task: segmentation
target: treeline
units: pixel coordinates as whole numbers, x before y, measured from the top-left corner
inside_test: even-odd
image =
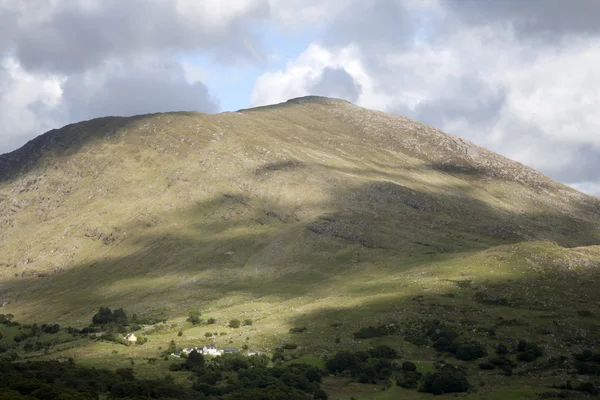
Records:
[[[467,369],[444,363],[436,365],[438,371],[425,375],[421,374],[414,363],[408,360],[400,362],[397,352],[392,347],[381,345],[366,351],[351,352],[344,351],[336,353],[333,357],[326,361],[326,368],[331,374],[350,377],[360,383],[369,384],[376,384],[381,383],[391,387],[394,379],[397,385],[409,389],[418,389],[419,391],[437,394],[463,392],[467,391],[471,386],[467,379]]]
[[[202,355],[194,352],[185,362],[171,369],[176,370],[182,369],[193,373],[193,383],[192,387],[180,385],[169,375],[162,379],[137,379],[131,368],[118,369],[114,372],[100,369],[78,367],[71,358],[68,362],[49,361],[20,363],[0,363],[0,397],[4,400],[56,400],[60,399],[81,400],[95,400],[101,397],[116,399],[150,398],[155,399],[205,399],[242,400],[250,399],[263,400],[298,400],[327,399],[327,395],[320,387],[321,381],[326,372],[312,366],[303,364],[295,364],[285,367],[267,368],[268,359],[257,357],[246,357],[239,355],[228,355],[217,358],[215,363],[205,365]]]
[[[115,399],[145,398],[164,399],[194,399],[193,391],[178,384],[168,377],[158,380],[138,380],[131,369],[119,369],[114,372],[106,370],[83,368],[76,365],[72,360],[68,362],[49,361],[20,363],[0,362],[0,391],[3,400],[30,400],[34,399],[47,400],[69,399],[76,400],[97,400],[101,393]]]

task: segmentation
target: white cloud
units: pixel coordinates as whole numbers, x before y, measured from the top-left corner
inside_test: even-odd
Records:
[[[539,169],[564,182],[573,183],[589,178],[590,171],[596,169],[594,180],[600,178],[600,142],[600,117],[596,111],[600,106],[600,73],[596,67],[600,62],[600,46],[596,38],[569,36],[569,40],[544,43],[523,40],[510,24],[484,25],[453,25],[453,30],[444,29],[443,22],[437,21],[443,36],[434,36],[428,40],[416,40],[407,45],[405,39],[399,39],[399,47],[390,41],[383,52],[381,47],[357,42],[350,36],[338,43],[315,42],[295,60],[289,62],[283,70],[266,73],[257,80],[253,96],[253,104],[261,104],[283,101],[289,98],[308,94],[318,74],[325,68],[344,68],[363,89],[356,101],[357,105],[403,114],[436,126],[448,132],[469,138],[475,142]],[[582,159],[581,146],[586,147],[587,156]]]
[[[2,129],[0,133],[0,153],[14,149],[25,141],[33,138],[39,134],[53,128],[63,120],[64,110],[61,105],[63,78],[52,75],[39,75],[29,73],[22,68],[16,59],[6,58],[0,64],[0,118]]]

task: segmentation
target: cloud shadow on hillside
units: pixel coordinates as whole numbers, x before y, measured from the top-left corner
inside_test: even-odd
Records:
[[[264,207],[248,204],[248,199],[236,193],[227,193],[183,211],[178,211],[196,231],[196,235],[184,235],[175,231],[157,234],[150,228],[129,241],[106,245],[132,247],[126,256],[100,258],[45,277],[12,278],[5,283],[10,286],[10,300],[17,308],[26,305],[30,313],[51,313],[48,305],[80,315],[101,305],[122,306],[124,302],[137,306],[171,306],[175,313],[203,304],[214,303],[225,297],[287,299],[309,295],[315,291],[326,293],[335,287],[341,273],[348,279],[362,276],[361,266],[376,262],[379,273],[411,269],[435,260],[450,259],[498,245],[523,242],[526,235],[539,240],[553,241],[567,247],[600,244],[600,235],[592,221],[575,220],[566,215],[545,213],[513,214],[492,207],[476,199],[421,192],[389,181],[378,181],[348,189],[330,188],[330,201],[319,205],[332,211],[309,220],[273,218],[265,215]],[[288,234],[292,235],[298,247],[286,256],[288,242],[271,250],[267,257],[265,249]],[[227,231],[266,224],[269,229],[226,235]],[[221,215],[239,205],[243,218],[222,219]],[[216,217],[212,222],[200,224],[206,210],[212,210]],[[351,260],[355,252],[361,253],[360,260]],[[158,219],[169,220],[171,214],[163,214]],[[120,231],[131,231],[131,226],[121,226]],[[233,258],[227,254],[229,248],[235,251]],[[182,303],[170,305],[170,301]]]

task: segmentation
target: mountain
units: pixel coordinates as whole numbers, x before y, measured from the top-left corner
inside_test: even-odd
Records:
[[[257,322],[253,338],[258,346],[281,340],[290,327],[302,325],[323,333],[336,321],[346,324],[342,330],[317,340],[306,338],[305,346],[323,349],[334,334],[349,338],[358,328],[395,318],[408,322],[422,315],[489,326],[502,314],[531,321],[531,335],[538,335],[540,326],[550,329],[556,342],[588,328],[588,340],[597,336],[589,326],[596,320],[579,321],[576,311],[597,305],[600,297],[595,289],[600,255],[600,200],[553,181],[537,171],[437,129],[404,117],[368,110],[338,99],[306,96],[275,105],[212,115],[192,112],[162,113],[125,118],[107,117],[73,124],[45,133],[14,152],[0,156],[0,304],[21,321],[54,321],[83,327],[99,306],[124,307],[131,313],[180,319],[192,308],[225,319],[247,316]],[[555,327],[543,315],[558,314],[561,324]],[[494,308],[496,302],[511,308]]]

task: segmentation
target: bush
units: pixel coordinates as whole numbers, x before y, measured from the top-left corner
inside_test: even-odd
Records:
[[[594,396],[598,395],[599,393],[598,389],[595,386],[592,382],[583,382],[585,383],[581,383],[577,390],[588,393]]]
[[[535,360],[543,355],[543,351],[537,344],[529,343],[521,339],[517,346],[517,350],[521,353],[517,355],[517,360],[525,362],[531,362]]]
[[[481,345],[477,344],[466,344],[458,347],[456,351],[456,358],[460,360],[466,361],[470,361],[478,359],[487,356],[487,352]]]
[[[253,325],[253,320],[251,319],[246,319],[243,321],[243,325],[245,326],[249,326]]]
[[[398,357],[396,350],[386,345],[380,345],[370,350],[369,353],[373,358],[383,358],[394,359]]]
[[[433,346],[436,350],[441,351],[445,351],[449,348],[452,343],[447,337],[440,337],[440,338],[436,340]]]
[[[358,361],[355,355],[347,351],[343,351],[335,354],[333,357],[326,361],[326,369],[333,374],[345,371],[356,367]]]
[[[138,345],[142,345],[148,342],[148,341],[147,337],[141,334],[138,334],[137,337],[137,339],[135,343]]]
[[[206,332],[205,335],[205,337],[209,338],[213,336],[213,333],[209,332]]]
[[[594,315],[594,313],[588,310],[578,310],[577,312],[578,316],[583,317],[593,317]]]
[[[408,389],[415,388],[418,386],[421,379],[423,375],[416,371],[404,371],[397,379],[397,385],[404,388]]]
[[[470,386],[470,385],[464,373],[453,365],[447,364],[442,367],[439,372],[432,373],[428,373],[425,378],[423,385],[420,390],[420,391],[437,395],[448,393],[467,392]]]
[[[51,334],[55,334],[59,332],[60,328],[59,324],[47,324],[49,325],[43,324],[42,327],[43,332]]]
[[[179,331],[178,334],[179,337],[183,336],[183,331]]]
[[[283,348],[287,350],[293,350],[297,348],[298,346],[297,344],[291,343],[287,343],[285,344],[284,344]]]
[[[367,339],[386,336],[394,334],[396,332],[396,328],[392,326],[388,325],[382,325],[378,327],[372,327],[372,326],[364,328],[357,332],[353,333],[355,339]]]
[[[190,312],[189,310],[187,321],[192,323],[193,325],[197,325],[201,323],[202,322],[201,313],[197,310],[191,310]]]
[[[215,324],[217,322],[216,319],[211,317],[211,319],[210,317],[207,321],[207,324]]]
[[[429,340],[426,338],[421,337],[417,336],[408,336],[404,338],[404,340],[412,344],[419,346],[425,346],[429,344]]]
[[[294,327],[296,328],[291,328],[289,331],[289,333],[294,334],[298,333],[302,333],[306,331],[308,329],[305,327]]]
[[[508,347],[505,345],[501,343],[497,345],[496,350],[496,354],[499,355],[505,355],[509,353]]]
[[[491,370],[495,369],[495,365],[492,363],[489,362],[479,363],[479,368],[482,370]]]
[[[120,308],[112,311],[107,307],[100,307],[99,311],[92,318],[92,323],[95,325],[104,325],[113,323],[119,325],[126,325],[129,323],[128,318],[124,309]]]
[[[417,367],[414,363],[409,361],[405,361],[402,365],[402,371],[406,372],[410,372],[417,371]]]
[[[241,324],[239,320],[237,319],[233,319],[229,321],[229,325],[227,325],[231,328],[239,328]]]

